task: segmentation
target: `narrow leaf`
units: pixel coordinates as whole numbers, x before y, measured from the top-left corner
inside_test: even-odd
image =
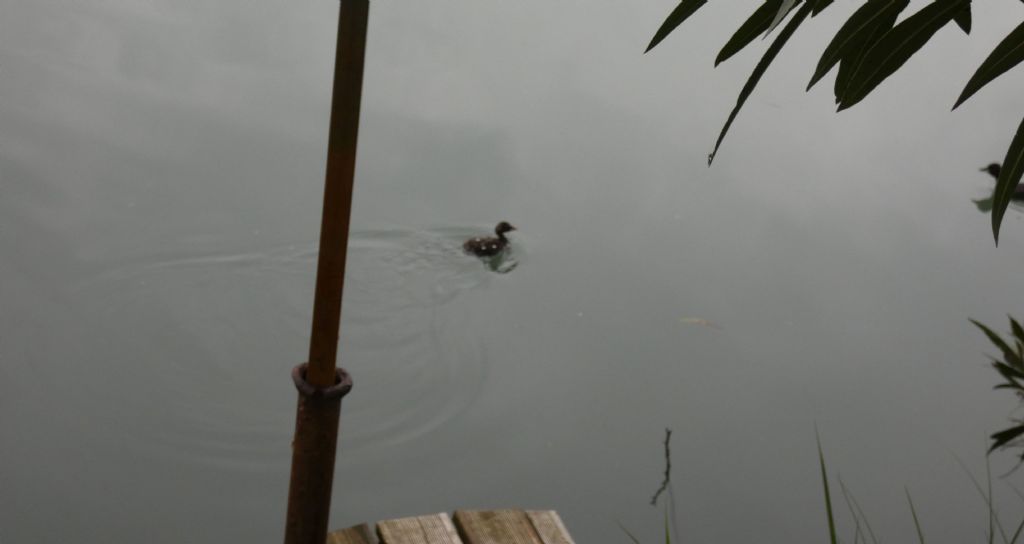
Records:
[[[989,510],[989,517],[990,521],[989,532],[990,536],[989,538],[990,544],[994,541],[994,535],[993,524],[997,521],[997,517],[994,506],[992,489],[991,468],[990,459],[986,457],[987,496],[986,500]],[[1000,530],[1002,533],[1002,529],[1000,525]],[[1004,542],[1006,539],[1004,533]]]
[[[1021,534],[1022,529],[1024,529],[1024,519],[1022,519],[1015,532],[1009,544],[1015,544]]]
[[[949,22],[971,0],[937,0],[900,23],[884,35],[866,54],[844,93],[840,102],[839,111],[849,108],[863,99],[884,80],[897,70],[915,53],[928,42],[935,33]]]
[[[983,324],[970,318],[969,321],[982,330],[992,343],[997,346],[1006,358],[1011,359],[1014,357],[1014,352],[1010,347],[999,335]]]
[[[995,242],[998,246],[999,231],[1002,219],[1014,193],[1024,173],[1024,121],[1023,119],[1002,163],[1001,171],[996,183],[992,213],[992,223]]]
[[[991,435],[993,443],[989,450],[991,452],[1010,442],[1024,433],[1024,425],[1020,425],[1015,427],[1009,428]]]
[[[812,18],[819,14],[832,4],[834,0],[817,0],[817,2],[811,15]]]
[[[768,29],[772,21],[782,5],[782,0],[766,0],[738,29],[722,48],[715,60],[715,66],[726,60],[741,50]]]
[[[1009,318],[1011,325],[1011,329],[1014,335],[1018,341],[1024,341],[1024,329],[1011,315]],[[1018,348],[1018,352],[1020,351]]]
[[[821,473],[824,490],[824,495],[827,519],[829,528],[830,544],[837,544],[837,538],[834,519],[831,496],[828,481],[826,467],[819,435],[816,428],[816,439]]]
[[[761,78],[787,41],[809,14],[813,4],[805,3],[774,40],[753,71],[739,94],[736,105],[729,116],[719,135],[713,150],[708,156],[708,165],[710,166],[725,136],[746,100],[752,92]]]
[[[636,536],[634,535],[619,522],[617,522],[620,528],[634,544],[640,544],[640,542]]]
[[[989,509],[989,528],[990,542],[994,535],[994,531],[997,526],[1001,534],[1006,534],[998,518],[994,512],[994,506],[991,497],[991,493],[987,494],[975,477],[960,458],[954,455],[954,458],[967,475]],[[986,472],[989,476],[989,488],[991,487],[990,468],[989,458],[986,456]]]
[[[1024,60],[1024,23],[1021,23],[996,46],[970,79],[953,107],[953,110],[969,98],[986,84],[1015,66]]]
[[[701,7],[705,4],[707,0],[682,0],[678,6],[672,11],[655,34],[644,53],[651,50],[657,45],[675,29]]]
[[[862,529],[861,518],[854,507],[850,494],[841,476],[839,476],[838,481],[839,481],[841,493],[850,515],[854,522],[854,529],[855,529],[853,541],[854,544],[860,543],[863,537],[865,544],[866,542],[866,537]]]
[[[841,61],[834,85],[835,103],[839,104],[848,87],[853,75],[858,71],[868,51],[885,35],[893,28],[899,15],[908,5],[909,0],[905,0],[895,5],[890,5],[890,9],[882,13],[876,23],[864,30],[866,37],[862,42],[858,39],[858,43],[851,45],[851,53],[844,55]]]
[[[853,494],[848,491],[842,479],[840,478],[840,484],[845,494],[848,494],[850,500],[857,511],[860,517],[864,522],[865,527],[867,528],[868,534],[874,544],[879,544],[879,542],[875,535],[867,517]]]
[[[969,3],[965,8],[954,16],[954,20],[958,26],[962,29],[964,33],[969,35],[971,30],[972,21],[971,7]]]
[[[905,487],[905,491],[908,502],[912,515],[916,531],[920,544],[925,544],[925,541],[918,517],[909,492],[909,489]]]
[[[796,4],[798,0],[783,0],[782,4],[777,11],[766,32],[769,33],[777,27],[789,12]]]
[[[1024,379],[1024,376],[1017,370],[1010,366],[995,360],[992,364],[999,374],[1003,376],[1007,381],[1007,383],[995,388],[1012,388],[1019,389],[1020,387],[1018,380]]]
[[[666,502],[665,507],[664,522],[665,540],[665,544],[671,544],[671,540],[669,524],[668,509],[668,505]]]
[[[842,59],[854,53],[856,49],[862,47],[878,27],[890,18],[892,22],[887,25],[886,30],[892,26],[898,13],[908,4],[910,0],[870,0],[862,6],[846,21],[827,46],[807,87],[808,90]]]

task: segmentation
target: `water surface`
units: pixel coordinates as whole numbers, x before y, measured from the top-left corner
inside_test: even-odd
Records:
[[[981,474],[987,434],[1004,426],[1015,399],[990,389],[997,381],[983,354],[992,351],[968,317],[1002,328],[1007,313],[1019,312],[1024,227],[1016,210],[1006,217],[1002,246],[994,249],[987,219],[970,201],[986,197],[992,182],[976,168],[1000,158],[1019,121],[1021,74],[1009,73],[953,114],[947,112],[965,80],[1020,15],[1009,6],[977,6],[972,39],[948,27],[923,54],[857,108],[834,116],[827,87],[801,92],[821,49],[852,7],[837,6],[812,21],[784,52],[735,124],[713,169],[703,160],[757,55],[751,50],[712,71],[713,53],[748,8],[726,4],[706,7],[692,26],[644,57],[639,53],[673,3],[543,2],[373,3],[340,359],[357,384],[344,405],[331,526],[463,508],[557,508],[579,542],[626,542],[619,521],[647,542],[659,538],[662,512],[646,504],[662,477],[662,429],[672,427],[676,518],[684,537],[693,542],[814,541],[826,535],[813,432],[817,423],[829,458],[887,541],[915,538],[901,487],[910,486],[926,535],[973,542],[987,526],[987,510],[953,456]],[[82,542],[276,541],[282,535],[295,399],[287,371],[307,354],[337,3],[105,1],[87,4],[45,0],[4,6],[0,27],[0,507],[0,542],[37,542],[63,535]],[[514,223],[515,270],[499,275],[459,250],[462,239],[484,233],[501,219]],[[1019,511],[1013,475],[995,485],[1008,513]],[[1011,454],[994,455],[997,475],[1013,466]]]

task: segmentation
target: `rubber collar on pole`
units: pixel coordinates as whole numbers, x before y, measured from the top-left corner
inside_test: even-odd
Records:
[[[352,388],[353,384],[352,380],[348,373],[342,368],[335,368],[336,376],[334,385],[326,388],[320,388],[313,385],[306,381],[306,376],[308,363],[303,363],[293,368],[291,374],[294,383],[299,393],[307,397],[329,399],[340,399],[346,395]]]

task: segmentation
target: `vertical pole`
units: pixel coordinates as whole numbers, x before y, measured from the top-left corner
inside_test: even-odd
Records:
[[[326,174],[309,361],[293,370],[293,378],[299,391],[285,537],[285,544],[323,544],[326,540],[337,438],[342,396],[352,387],[345,371],[335,368],[352,198],[369,0],[341,0],[329,130]]]
[[[369,0],[341,0],[329,136],[326,175],[309,362],[310,366],[308,379],[314,386],[325,387],[333,384],[337,349],[353,187],[368,13]]]

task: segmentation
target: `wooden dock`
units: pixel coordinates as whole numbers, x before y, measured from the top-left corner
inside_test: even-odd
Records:
[[[491,511],[471,511],[459,510],[450,517],[445,513],[383,521],[377,523],[375,529],[368,523],[329,533],[326,544],[575,544],[556,511],[497,510]]]

